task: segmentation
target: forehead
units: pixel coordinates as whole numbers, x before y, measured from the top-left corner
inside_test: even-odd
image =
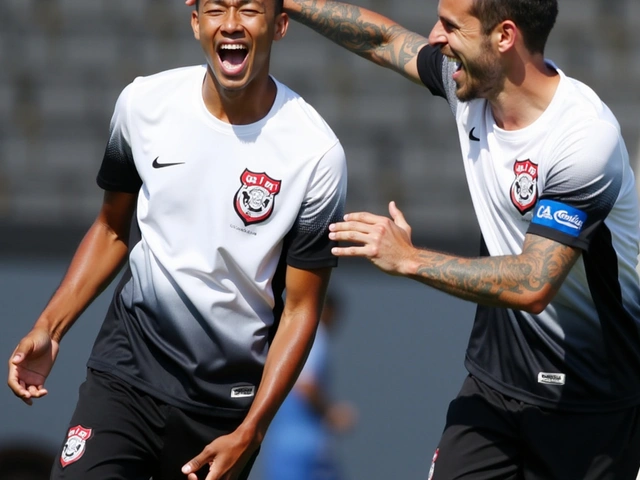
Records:
[[[470,11],[473,4],[474,0],[439,0],[438,5],[438,15],[441,17],[461,19],[470,15]]]

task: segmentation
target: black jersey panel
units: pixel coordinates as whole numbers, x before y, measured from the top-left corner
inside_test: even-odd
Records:
[[[131,153],[124,143],[121,137],[112,134],[106,148],[102,163],[97,178],[97,183],[102,189],[110,191],[119,191],[129,193],[137,193],[142,185],[142,181],[138,173]]]
[[[443,63],[445,59],[439,48],[427,45],[419,51],[417,59],[417,68],[421,80],[434,96],[446,98],[446,90],[443,79]]]
[[[611,389],[621,393],[638,391],[640,387],[640,334],[636,322],[623,305],[621,288],[618,278],[618,261],[616,252],[612,244],[611,231],[604,225],[599,230],[592,243],[592,250],[598,254],[584,253],[584,262],[590,291],[600,320],[607,362],[610,372]],[[635,383],[629,380],[635,378]]]
[[[321,211],[311,216],[299,215],[291,231],[288,235],[287,264],[300,269],[312,269],[337,266],[337,258],[330,251],[338,243],[329,239],[329,224],[341,221],[343,214],[343,203],[337,197],[332,205],[328,205]]]

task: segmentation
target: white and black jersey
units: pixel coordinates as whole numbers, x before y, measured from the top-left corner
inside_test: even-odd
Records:
[[[452,75],[457,66],[445,58],[437,48],[427,46],[419,54],[419,71],[423,81],[433,94],[447,99],[455,116],[468,185],[483,239],[482,255],[520,255],[525,235],[530,233],[582,249],[583,253],[550,305],[539,315],[504,308],[478,307],[465,362],[469,372],[505,395],[539,406],[577,411],[600,411],[640,404],[640,292],[638,275],[635,270],[638,253],[640,217],[633,173],[617,121],[612,113],[590,88],[566,75],[549,62],[560,76],[558,89],[546,111],[530,126],[516,131],[506,131],[497,127],[488,101],[481,99],[465,102],[457,100]]]
[[[214,415],[239,416],[248,410],[260,380],[267,352],[283,308],[284,273],[287,265],[304,270],[336,266],[328,234],[328,224],[342,219],[346,189],[346,163],[343,149],[336,136],[315,110],[294,92],[274,79],[278,90],[272,109],[261,121],[248,125],[233,125],[220,121],[208,111],[200,94],[207,67],[195,65],[137,79],[123,90],[116,105],[108,144],[97,182],[105,190],[138,193],[127,271],[116,291],[88,363],[91,368],[111,373],[173,406]]]

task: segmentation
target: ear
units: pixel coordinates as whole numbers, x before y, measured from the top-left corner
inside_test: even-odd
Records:
[[[199,16],[198,12],[194,10],[191,14],[191,24],[195,39],[200,41],[199,24]]]
[[[504,53],[510,50],[514,47],[519,36],[519,31],[514,22],[510,20],[506,20],[496,26],[492,34],[493,37],[496,42],[499,52]]]
[[[282,12],[276,16],[275,23],[275,28],[273,40],[276,41],[281,40],[285,36],[288,29],[289,21],[289,17],[286,13]]]

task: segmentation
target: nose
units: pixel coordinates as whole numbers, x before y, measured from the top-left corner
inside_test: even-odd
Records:
[[[234,8],[230,8],[227,12],[225,16],[224,21],[222,25],[222,29],[227,32],[235,32],[241,29],[241,24],[239,11]]]
[[[446,32],[441,20],[438,20],[432,29],[429,35],[428,40],[430,45],[435,46],[441,46],[447,43],[446,36]]]

